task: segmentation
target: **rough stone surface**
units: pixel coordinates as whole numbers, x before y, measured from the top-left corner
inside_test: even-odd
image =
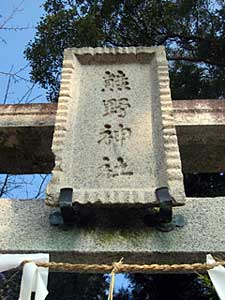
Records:
[[[54,156],[51,150],[51,145],[54,128],[53,128],[55,117],[56,106],[49,104],[36,104],[24,105],[0,105],[0,173],[17,174],[46,173],[50,173],[54,165]]]
[[[28,104],[24,105],[0,105],[0,173],[14,174],[49,173],[52,171],[54,164],[54,157],[51,148],[52,138],[54,129],[55,117],[57,106],[56,104]],[[173,101],[174,115],[180,154],[181,155],[182,169],[184,173],[200,172],[204,173],[223,172],[225,164],[225,154],[224,150],[225,144],[225,101],[212,99],[208,100],[179,100]]]
[[[225,113],[225,100],[207,99],[199,99],[197,100],[173,100],[173,109],[175,121],[177,127],[186,126],[207,126],[224,125],[225,119],[224,117]]]
[[[61,228],[50,226],[48,219],[51,208],[46,206],[43,201],[27,200],[16,200],[0,199],[0,253],[50,252],[52,261],[95,263],[110,263],[123,257],[127,263],[179,263],[204,262],[206,253],[211,253],[223,257],[225,253],[225,226],[224,217],[225,213],[224,198],[220,198],[187,198],[185,206],[174,208],[174,212],[183,215],[187,223],[183,228],[178,228],[173,231],[165,233],[146,226],[141,220],[139,211],[118,214],[118,210],[114,211],[108,211],[103,210],[87,212],[77,226],[66,231]],[[113,222],[116,217],[117,223]]]
[[[55,121],[55,117],[57,106],[56,104],[48,104],[30,104],[0,105],[0,127],[29,127],[33,126],[40,127],[53,126]]]
[[[59,192],[61,188],[73,188],[73,202],[84,204],[91,203],[106,204],[124,204],[128,205],[139,204],[151,205],[156,202],[155,189],[167,185],[177,204],[184,203],[184,196],[183,179],[174,121],[172,103],[170,93],[167,61],[163,47],[132,47],[128,48],[72,48],[65,51],[62,79],[52,148],[55,155],[55,167],[53,171],[53,178],[47,191],[47,205],[58,206]]]

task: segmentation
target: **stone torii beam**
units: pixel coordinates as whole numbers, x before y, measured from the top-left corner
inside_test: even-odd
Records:
[[[54,157],[51,151],[51,147],[57,104],[27,104],[23,105],[0,105],[0,172],[14,174],[50,173],[54,165]],[[182,163],[182,168],[184,173],[205,172],[221,172],[225,171],[225,154],[224,150],[225,144],[225,100],[179,100],[173,101],[175,122]]]
[[[42,200],[22,200],[0,199],[0,253],[18,253],[47,252],[51,254],[51,261],[86,263],[111,263],[119,260],[123,255],[126,263],[181,263],[204,262],[206,253],[225,256],[225,208],[223,196],[215,198],[187,198],[185,206],[174,208],[174,212],[183,215],[187,223],[183,228],[176,229],[170,232],[160,232],[153,228],[149,228],[136,216],[137,211],[126,225],[119,228],[110,226],[112,215],[108,216],[106,212],[101,212],[101,217],[93,220],[91,226],[78,226],[68,231],[64,231],[49,224],[49,216],[51,208],[46,206]],[[2,173],[26,174],[33,173],[50,173],[54,164],[54,158],[51,152],[51,143],[53,132],[57,104],[33,104],[31,105],[0,105],[0,169]],[[225,167],[225,100],[180,100],[173,102],[175,119],[183,170],[185,173],[200,172],[223,172]]]

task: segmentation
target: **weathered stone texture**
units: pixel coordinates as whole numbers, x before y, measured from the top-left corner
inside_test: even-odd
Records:
[[[54,156],[51,150],[57,104],[27,104],[25,105],[0,105],[0,136],[2,137],[0,141],[0,172],[14,174],[49,173],[52,171],[54,164]],[[188,173],[198,172],[207,173],[220,172],[224,171],[225,161],[224,146],[225,148],[225,101],[212,99],[210,100],[179,100],[173,101],[174,116],[183,172]],[[19,111],[19,116],[16,115]]]
[[[68,187],[73,189],[73,202],[84,204],[90,203],[107,204],[146,204],[155,203],[155,189],[164,186],[168,186],[171,193],[177,202],[173,204],[180,204],[184,202],[183,179],[173,116],[173,110],[169,86],[168,67],[163,47],[131,47],[129,48],[72,48],[65,51],[61,86],[52,147],[55,157],[55,167],[53,171],[53,179],[48,188],[46,204],[54,206],[58,205],[59,192],[61,188]]]
[[[0,173],[19,174],[44,173],[50,173],[54,165],[54,156],[51,150],[52,136],[53,136],[55,115],[56,106],[49,104],[36,104],[24,105],[0,105]]]
[[[224,198],[220,198],[187,198],[185,206],[174,208],[174,212],[183,215],[187,224],[182,228],[178,228],[173,231],[164,233],[146,226],[141,220],[139,210],[127,213],[125,219],[123,212],[118,211],[92,210],[84,216],[84,221],[73,228],[67,230],[49,225],[49,215],[51,208],[46,206],[42,200],[16,200],[0,199],[0,253],[12,253],[45,252],[50,253],[52,261],[96,263],[111,263],[123,257],[126,263],[179,263],[204,262],[206,253],[211,253],[219,257],[225,256],[225,226],[224,217],[225,213]]]

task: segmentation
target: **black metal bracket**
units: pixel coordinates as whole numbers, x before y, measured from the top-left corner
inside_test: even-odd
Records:
[[[162,188],[157,188],[155,192],[157,200],[159,204],[159,206],[158,210],[155,209],[148,212],[144,219],[145,223],[156,228],[161,231],[168,232],[172,230],[176,227],[183,227],[184,225],[184,220],[183,216],[179,215],[177,215],[173,216],[172,206],[174,198],[171,196],[167,187],[160,187]]]
[[[147,225],[156,227],[158,230],[166,232],[173,230],[176,227],[184,227],[184,220],[181,215],[177,215],[173,216],[172,205],[174,199],[170,195],[167,187],[162,187],[155,190],[156,196],[159,206],[157,209],[149,210],[147,214],[145,215],[144,220]],[[59,209],[58,209],[50,214],[50,225],[65,225],[65,228],[69,227],[77,223],[79,218],[78,211],[74,208],[72,200],[73,196],[73,188],[63,188],[60,190],[59,201]]]
[[[76,221],[77,217],[77,213],[75,211],[72,203],[73,189],[71,188],[64,188],[60,190],[59,201],[59,210],[56,211],[50,214],[50,224],[53,225],[74,225]]]

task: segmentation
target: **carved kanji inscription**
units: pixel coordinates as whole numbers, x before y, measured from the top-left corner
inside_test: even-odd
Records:
[[[53,178],[48,188],[47,204],[52,205],[57,205],[60,188],[73,188],[73,201],[81,204],[94,203],[105,205],[117,204],[132,205],[139,204],[148,206],[156,203],[155,189],[167,185],[175,200],[174,205],[184,203],[183,179],[174,123],[172,116],[172,104],[170,96],[168,69],[165,53],[163,47],[141,48],[97,48],[67,49],[65,53],[61,87],[52,149],[55,156],[55,167],[53,171]]]

